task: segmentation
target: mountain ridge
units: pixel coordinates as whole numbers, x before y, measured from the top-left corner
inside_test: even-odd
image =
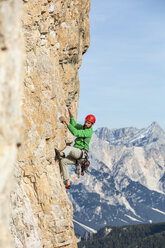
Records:
[[[120,129],[115,128],[111,129],[107,128],[108,127],[98,128],[95,132],[95,133],[98,137],[102,139],[106,139],[110,144],[116,145],[120,145],[123,143],[124,145],[128,145],[128,143],[133,145],[137,145],[136,141],[134,144],[135,138],[136,137],[137,141],[138,139],[143,140],[143,138],[147,136],[147,137],[152,136],[153,138],[153,142],[155,142],[157,141],[157,137],[159,132],[162,133],[164,138],[165,138],[165,133],[158,123],[154,121],[146,128],[139,129],[139,128],[132,127],[118,128]],[[143,146],[145,144],[144,142]],[[133,140],[130,139],[132,138]]]
[[[70,193],[70,198],[74,207],[74,217],[77,221],[93,228],[98,229],[106,225],[118,225],[140,223],[147,223],[158,222],[165,219],[165,185],[164,181],[165,171],[165,133],[161,127],[155,122],[154,122],[146,128],[140,129],[132,128],[115,129],[115,132],[107,128],[96,130],[92,137],[90,149],[90,156],[91,164],[89,168],[89,172],[85,177],[81,177],[79,180],[75,179],[72,189]],[[136,142],[129,142],[135,140],[136,137]]]

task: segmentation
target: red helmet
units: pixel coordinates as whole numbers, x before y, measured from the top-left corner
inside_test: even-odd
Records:
[[[85,120],[90,122],[94,124],[96,121],[96,120],[95,116],[90,114],[91,115],[86,116]]]

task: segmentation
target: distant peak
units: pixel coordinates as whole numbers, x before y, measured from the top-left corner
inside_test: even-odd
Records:
[[[155,121],[153,121],[149,127],[150,128],[155,129],[159,129],[160,130],[161,129],[162,130],[161,126]]]
[[[154,120],[151,124],[151,126],[159,126],[159,124],[155,121]]]

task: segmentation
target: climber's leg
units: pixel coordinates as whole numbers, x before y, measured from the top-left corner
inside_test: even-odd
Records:
[[[78,160],[80,157],[82,153],[81,149],[69,146],[68,146],[62,151],[65,157],[66,158],[70,158],[68,159],[72,158],[76,160]]]
[[[63,178],[66,182],[66,185],[70,186],[69,174],[68,169],[68,165],[75,165],[77,160],[80,159],[81,155],[82,155],[82,151],[78,148],[73,147],[69,146],[66,146],[66,148],[60,152],[58,151],[60,154],[58,154],[56,151],[56,155],[59,155],[61,170],[62,172]]]
[[[67,185],[70,185],[69,175],[68,168],[68,164],[73,165],[77,164],[76,163],[76,160],[70,157],[71,158],[63,158],[60,160],[60,164],[62,172],[63,178],[66,182]]]

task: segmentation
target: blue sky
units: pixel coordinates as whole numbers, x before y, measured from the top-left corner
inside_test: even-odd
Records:
[[[78,120],[82,123],[86,115],[90,113],[96,115],[97,122],[94,129],[100,127],[117,128],[133,126],[140,128],[150,125],[153,121],[157,121],[164,130],[165,130],[165,58],[165,0],[106,0],[102,1],[98,0],[92,0],[90,16],[90,38],[91,42],[90,47],[87,52],[83,57],[83,63],[79,70],[80,86],[80,96],[78,116]]]

